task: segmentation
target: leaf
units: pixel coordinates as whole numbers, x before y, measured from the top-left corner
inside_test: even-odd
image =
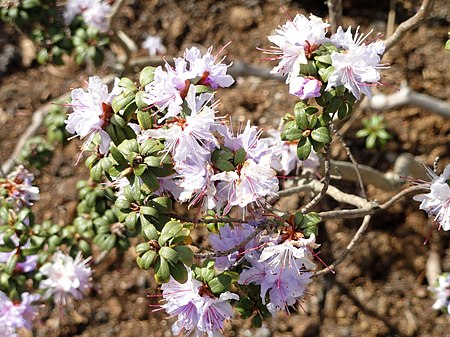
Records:
[[[285,130],[281,135],[281,139],[283,140],[292,141],[300,139],[303,135],[303,131],[296,128],[290,128],[292,129]]]
[[[155,278],[158,283],[167,283],[170,279],[170,270],[168,262],[162,257],[158,256],[156,260],[155,267]]]
[[[152,207],[153,205],[157,210],[159,213],[166,214],[170,213],[172,210],[172,202],[171,198],[167,197],[157,197],[151,200]]]
[[[137,117],[139,124],[140,128],[144,130],[151,129],[153,126],[153,124],[150,113],[147,111],[143,111],[139,110],[137,113]]]
[[[329,130],[327,127],[320,127],[316,129],[314,129],[311,133],[311,135],[312,139],[320,143],[326,144],[330,143],[332,139],[330,135]]]
[[[309,124],[307,116],[307,113],[305,109],[300,109],[295,112],[295,116],[296,124],[299,129],[304,130],[308,129]]]
[[[231,277],[227,275],[223,274],[221,274],[211,279],[208,283],[208,285],[213,293],[218,294],[225,292],[229,290],[231,285]]]
[[[146,251],[142,256],[138,256],[136,259],[138,266],[142,269],[149,269],[155,260],[155,259],[157,255],[155,251],[149,250],[150,251]]]
[[[238,165],[244,163],[245,159],[246,161],[247,154],[244,148],[239,148],[235,153],[234,158],[234,162],[233,160],[234,165]]]
[[[328,82],[328,80],[330,76],[333,72],[335,70],[333,66],[330,66],[326,68],[321,68],[318,70],[318,74],[319,74],[323,82]]]
[[[181,263],[180,261],[175,264],[169,264],[170,273],[173,278],[178,282],[182,284],[186,283],[188,279],[188,272],[185,266],[182,262]]]
[[[179,261],[179,257],[177,251],[176,251],[172,248],[166,246],[162,246],[164,247],[161,247],[158,253],[161,256],[170,263],[174,264],[178,262]]]
[[[311,144],[308,138],[301,138],[297,146],[297,155],[300,160],[306,160],[309,156],[311,152]]]
[[[180,246],[176,246],[173,248],[178,254],[180,261],[187,266],[191,266],[193,262],[194,254],[192,250],[188,247],[183,245],[178,245]]]
[[[148,66],[144,68],[143,68],[140,74],[139,78],[139,82],[142,87],[144,87],[150,83],[154,80],[154,73],[156,69],[155,67]]]
[[[154,191],[158,190],[160,186],[157,178],[153,173],[148,170],[146,170],[141,176],[141,178],[146,186],[153,192]]]
[[[222,171],[233,171],[235,170],[235,166],[228,161],[227,160],[219,159],[215,161],[214,164],[215,167]]]

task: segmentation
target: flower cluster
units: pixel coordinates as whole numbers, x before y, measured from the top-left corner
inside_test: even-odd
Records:
[[[429,287],[429,290],[433,293],[436,300],[433,305],[433,309],[440,310],[450,315],[450,274],[446,273],[441,275],[440,274],[435,285]]]
[[[432,181],[420,184],[430,189],[430,192],[426,194],[415,195],[413,200],[421,202],[419,208],[427,212],[429,216],[435,217],[435,221],[439,223],[439,227],[446,231],[450,230],[450,187],[449,183],[450,169],[450,163],[441,175],[437,176],[432,170],[428,170],[428,174]]]
[[[111,13],[112,8],[107,1],[99,0],[68,0],[66,4],[65,10],[63,14],[66,25],[69,25],[74,19],[77,15],[81,15],[86,24],[90,26],[94,27],[103,32],[107,31],[109,27],[109,23],[108,18]]]
[[[12,337],[17,336],[16,331],[18,328],[32,329],[32,321],[35,317],[37,313],[37,308],[32,304],[38,300],[39,300],[40,296],[36,294],[32,295],[27,292],[22,293],[20,303],[15,303],[1,291],[0,292],[0,322],[2,329],[0,333],[1,336]]]
[[[19,165],[4,179],[0,179],[0,189],[3,189],[6,194],[6,200],[11,206],[17,210],[25,206],[31,206],[33,201],[39,200],[39,188],[32,185],[34,178],[33,174],[32,174],[21,165]]]
[[[224,322],[233,317],[233,310],[229,300],[239,300],[239,295],[228,291],[221,293],[218,297],[209,290],[208,286],[194,278],[190,269],[188,272],[188,279],[183,285],[172,278],[166,283],[161,286],[163,299],[167,302],[162,306],[171,317],[175,316],[179,317],[172,327],[172,331],[176,335],[183,333],[187,336],[195,332],[197,336],[202,336],[206,333],[209,336],[217,336],[223,328]]]
[[[52,261],[45,264],[39,269],[45,278],[40,284],[40,288],[44,291],[43,297],[46,299],[53,296],[55,302],[61,304],[65,304],[70,296],[76,299],[81,299],[85,291],[90,288],[91,267],[86,266],[90,259],[82,260],[80,252],[75,259],[58,251],[52,256]]]
[[[101,139],[100,144],[99,151],[104,154],[108,152],[111,139],[110,135],[104,130],[108,124],[112,114],[111,104],[114,97],[118,94],[118,89],[116,85],[110,94],[107,87],[98,76],[89,77],[87,84],[87,91],[79,88],[72,90],[71,96],[72,98],[71,104],[73,111],[69,116],[66,122],[66,128],[69,133],[75,134],[81,138],[89,136],[88,140],[84,143],[84,149],[89,145],[98,133]]]
[[[272,35],[267,38],[277,46],[265,51],[276,56],[272,59],[281,60],[279,64],[271,70],[272,74],[287,75],[287,82],[290,86],[289,92],[303,100],[314,97],[320,97],[324,91],[343,86],[352,93],[356,99],[361,99],[361,93],[367,96],[371,95],[370,87],[380,83],[380,75],[378,70],[385,67],[379,63],[384,50],[384,44],[380,41],[369,43],[365,43],[369,34],[365,35],[358,33],[359,27],[353,36],[350,27],[345,32],[340,26],[336,33],[329,38],[326,37],[328,25],[322,19],[312,15],[308,18],[298,13],[295,18],[276,30],[277,35]]]

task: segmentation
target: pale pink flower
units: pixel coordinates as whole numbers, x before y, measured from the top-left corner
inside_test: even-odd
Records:
[[[72,100],[71,105],[74,111],[69,114],[66,124],[66,128],[69,133],[74,134],[82,138],[89,136],[88,140],[84,144],[84,149],[91,143],[95,135],[99,134],[101,138],[100,153],[105,154],[108,152],[111,140],[109,134],[104,130],[108,124],[113,112],[111,105],[112,101],[116,94],[116,88],[109,94],[108,88],[99,77],[95,76],[89,78],[87,85],[87,91],[79,88],[73,89],[71,94]],[[118,78],[114,86],[117,87]]]
[[[44,290],[44,298],[46,299],[53,296],[55,302],[64,305],[69,297],[71,296],[78,300],[82,298],[84,293],[91,287],[90,276],[91,278],[91,268],[86,264],[89,262],[90,258],[83,260],[80,251],[75,259],[59,251],[53,254],[52,261],[43,265],[40,270],[45,279],[41,282],[39,287]]]
[[[354,36],[351,35],[351,27],[345,32],[339,26],[337,33],[331,37],[331,41],[339,47],[344,48],[343,53],[335,52],[331,53],[332,65],[334,69],[329,78],[326,90],[342,85],[350,91],[356,99],[360,99],[362,93],[369,97],[371,96],[371,86],[378,84],[381,77],[378,70],[387,67],[379,63],[384,50],[384,43],[380,41],[368,44],[363,43],[366,38],[370,33],[364,36],[358,33],[358,28]]]
[[[324,23],[322,19],[311,14],[309,19],[302,15],[297,14],[293,20],[288,22],[276,30],[277,35],[268,36],[269,40],[277,46],[265,52],[275,54],[274,60],[279,58],[280,62],[276,67],[271,70],[271,74],[284,75],[288,74],[287,82],[288,84],[291,78],[299,75],[301,64],[306,64],[310,54],[322,44],[327,41],[326,36],[326,30],[330,24]]]
[[[162,40],[160,36],[147,35],[143,43],[142,44],[142,48],[147,49],[149,56],[153,56],[166,53],[166,49],[164,45],[162,44]]]
[[[109,26],[109,22],[108,18],[111,13],[112,8],[106,1],[96,0],[67,0],[66,7],[63,15],[66,25],[68,25],[72,22],[76,15],[80,14],[87,25],[94,27],[104,32],[108,31]]]
[[[295,77],[291,77],[291,80],[289,84],[289,93],[298,97],[303,100],[314,97],[320,97],[321,95],[320,91],[322,84],[322,82],[313,77],[305,77],[297,76]]]
[[[430,188],[430,192],[426,194],[422,194],[414,196],[413,199],[421,202],[419,208],[427,212],[429,216],[435,216],[435,221],[439,223],[439,227],[446,231],[450,230],[450,187],[447,181],[448,181],[450,174],[450,164],[447,165],[442,174],[438,176],[432,171],[428,169],[428,174],[431,179],[431,182],[427,182],[420,184]]]

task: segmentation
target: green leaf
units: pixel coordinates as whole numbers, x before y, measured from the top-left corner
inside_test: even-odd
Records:
[[[174,264],[178,262],[179,261],[179,257],[177,251],[176,251],[172,248],[166,246],[162,246],[164,247],[161,247],[158,253],[161,256],[170,263]]]
[[[140,74],[139,81],[140,84],[143,88],[154,80],[154,73],[156,69],[155,67],[148,66],[144,68],[143,68]]]
[[[95,236],[93,240],[94,244],[95,244],[102,250],[106,251],[110,251],[114,246],[116,242],[116,235],[112,234],[108,233],[110,234],[100,234]]]
[[[170,279],[170,271],[169,264],[163,257],[159,256],[156,260],[155,267],[155,278],[158,283],[167,283]]]
[[[170,213],[172,210],[172,202],[171,198],[167,197],[157,197],[153,199],[150,201],[151,205],[155,207],[159,213],[166,214]]]
[[[296,128],[290,128],[292,129],[285,130],[281,135],[281,139],[283,140],[292,141],[297,140],[303,137],[303,131]]]
[[[305,137],[300,139],[298,144],[297,147],[297,155],[300,160],[306,160],[309,156],[311,152],[311,144],[308,138]]]
[[[238,165],[244,163],[245,159],[246,161],[247,154],[244,148],[240,148],[235,152],[234,159],[234,165]]]
[[[305,109],[298,109],[297,111],[296,109],[295,116],[296,124],[299,129],[304,130],[308,129],[309,125],[308,119],[307,117],[307,113]]]
[[[180,283],[183,284],[187,281],[188,277],[188,272],[185,266],[182,262],[181,262],[180,261],[175,264],[169,264],[170,273],[175,280]]]
[[[370,149],[374,148],[376,143],[376,139],[377,139],[375,134],[369,134],[369,135],[366,139],[366,146],[369,150]]]
[[[157,177],[153,173],[148,170],[146,170],[141,176],[141,178],[146,186],[153,192],[154,191],[158,190],[160,186]]]
[[[320,127],[316,129],[314,129],[311,133],[311,135],[312,139],[320,143],[326,144],[330,143],[332,139],[330,135],[329,130],[327,127]]]
[[[141,255],[147,251],[151,250],[151,248],[148,242],[142,242],[144,243],[140,243],[135,247],[135,251],[137,255]]]
[[[142,256],[138,256],[136,259],[136,261],[138,265],[141,269],[149,269],[155,260],[157,255],[158,254],[154,251],[150,250],[148,251],[146,251]]]
[[[211,291],[216,294],[220,294],[229,290],[231,285],[231,277],[227,275],[223,274],[219,274],[219,275],[210,280],[208,283],[209,286]]]
[[[142,232],[147,239],[150,240],[157,240],[159,235],[157,230],[155,226],[143,216],[141,216],[141,217]],[[144,221],[142,221],[143,220],[144,218]]]
[[[137,113],[137,117],[139,124],[140,128],[144,130],[151,129],[153,126],[153,124],[150,113],[147,111],[143,111],[139,110]]]
[[[193,262],[194,254],[192,250],[188,247],[183,245],[178,245],[180,246],[175,246],[173,249],[178,253],[179,259],[182,263],[188,266],[191,266]]]
[[[358,130],[356,134],[356,137],[360,138],[365,137],[369,135],[369,130],[365,129],[360,129],[362,130]]]
[[[125,224],[129,231],[134,232],[136,228],[136,224],[138,220],[138,216],[136,212],[131,212],[126,216],[125,220]]]
[[[226,160],[221,159],[217,159],[214,163],[214,166],[220,170],[223,171],[233,171],[235,170],[235,166],[228,161]]]
[[[328,82],[328,80],[330,76],[333,72],[336,69],[332,66],[330,66],[326,68],[321,68],[318,70],[318,74],[319,74],[323,82]]]

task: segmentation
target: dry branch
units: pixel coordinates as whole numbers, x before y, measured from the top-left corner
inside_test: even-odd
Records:
[[[391,109],[406,105],[411,105],[419,107],[427,111],[430,111],[446,118],[450,118],[450,104],[444,101],[435,98],[428,95],[416,92],[409,87],[404,82],[401,86],[400,90],[393,94],[389,95],[374,95],[367,103],[370,108],[377,110],[382,110]]]
[[[423,0],[422,4],[416,14],[407,20],[401,23],[394,32],[385,42],[385,53],[390,49],[396,44],[405,36],[407,32],[417,27],[421,24],[423,20],[427,18],[431,11],[435,0]]]

